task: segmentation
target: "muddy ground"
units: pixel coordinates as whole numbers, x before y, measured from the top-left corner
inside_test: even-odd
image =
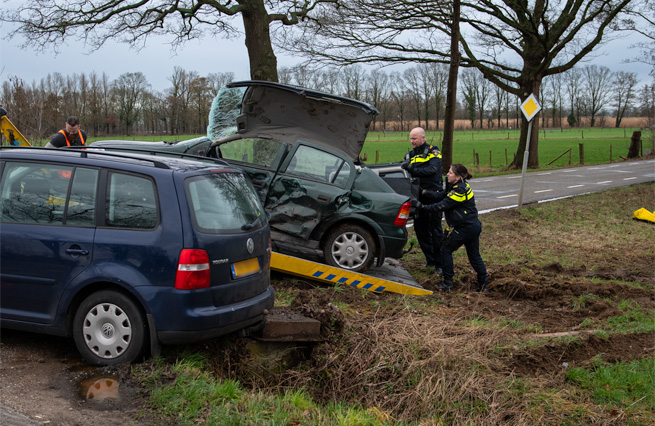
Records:
[[[620,313],[609,300],[631,300],[646,309],[655,309],[655,295],[653,291],[617,283],[600,285],[590,279],[601,276],[607,279],[629,278],[635,282],[652,283],[653,275],[632,275],[624,270],[566,270],[556,263],[544,267],[532,267],[528,265],[512,265],[495,268],[491,265],[491,291],[483,295],[471,291],[472,282],[460,281],[458,291],[448,294],[436,292],[430,297],[443,299],[439,314],[451,320],[506,317],[540,327],[539,333],[556,337],[567,334],[580,335],[581,339],[571,343],[562,342],[512,351],[501,363],[508,374],[524,377],[554,377],[561,381],[562,366],[589,366],[600,353],[607,362],[629,361],[651,355],[655,350],[655,335],[651,333],[614,335],[604,340],[589,333],[593,328],[580,329],[579,325],[585,320],[599,323]],[[71,340],[7,330],[3,330],[0,348],[0,403],[4,406],[23,414],[36,424],[66,425],[135,424],[162,424],[142,418],[145,405],[144,394],[131,383],[127,367],[98,369],[85,366]],[[317,352],[329,350],[330,342],[346,328],[362,330],[389,321],[399,314],[398,309],[384,309],[379,306],[405,303],[405,297],[393,294],[362,294],[361,290],[349,288],[336,289],[289,277],[277,276],[276,289],[295,293],[294,302],[286,308],[320,320],[327,340]],[[434,324],[434,317],[418,308],[409,311],[415,321]],[[584,295],[595,295],[582,307],[573,307],[571,301]],[[423,287],[434,290],[435,278],[427,277],[422,280]],[[442,329],[445,336],[458,333],[455,327]],[[93,400],[94,389],[102,400]],[[339,309],[338,305],[351,307],[346,311]],[[118,390],[118,395],[112,393],[111,387]],[[24,418],[18,424],[26,424]]]

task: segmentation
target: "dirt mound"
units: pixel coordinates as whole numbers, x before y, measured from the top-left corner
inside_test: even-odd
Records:
[[[627,362],[652,356],[655,346],[655,333],[641,333],[626,335],[612,335],[605,338],[591,334],[587,336],[581,335],[579,340],[563,343],[551,343],[534,348],[527,348],[512,356],[507,362],[508,371],[518,376],[554,375],[571,367],[584,367],[596,364],[601,360],[608,363]]]

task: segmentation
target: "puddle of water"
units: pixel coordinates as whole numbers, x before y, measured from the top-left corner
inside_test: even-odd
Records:
[[[89,402],[95,402],[116,401],[120,399],[119,388],[119,382],[117,376],[96,376],[84,380],[79,384],[80,388],[80,396],[85,400]]]

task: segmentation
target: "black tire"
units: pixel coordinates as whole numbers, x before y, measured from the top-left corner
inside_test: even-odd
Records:
[[[148,335],[143,315],[135,303],[129,297],[114,291],[106,290],[94,293],[87,297],[79,306],[74,317],[72,334],[78,350],[86,361],[93,365],[106,366],[137,361],[143,358],[147,345]]]
[[[372,264],[375,258],[375,244],[370,232],[358,225],[346,224],[336,227],[326,238],[323,252],[325,261],[329,265],[357,272],[362,272],[367,270]]]

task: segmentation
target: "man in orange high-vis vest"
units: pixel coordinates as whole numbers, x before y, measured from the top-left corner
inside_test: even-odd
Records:
[[[84,146],[87,138],[86,133],[82,130],[80,130],[78,117],[72,116],[66,119],[65,128],[56,133],[46,145],[45,147],[53,148],[57,148],[75,146]]]

